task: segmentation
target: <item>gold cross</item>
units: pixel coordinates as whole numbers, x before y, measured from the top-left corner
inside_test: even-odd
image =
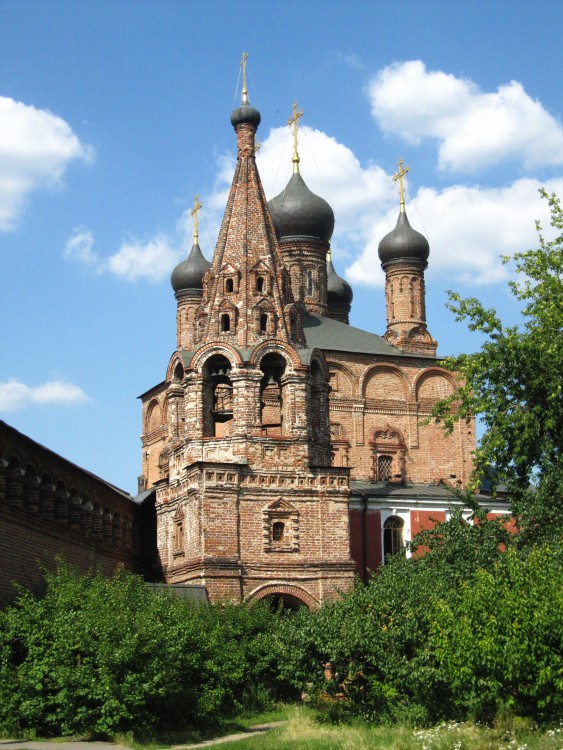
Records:
[[[297,104],[296,100],[293,104],[293,114],[288,121],[288,125],[293,128],[293,145],[294,151],[292,161],[294,165],[294,172],[299,173],[299,165],[300,159],[298,153],[298,121],[303,115],[303,110],[297,111]]]
[[[240,66],[242,70],[242,77],[243,81],[242,92],[243,97],[248,94],[247,90],[246,73],[246,61],[248,56],[246,52],[243,52],[241,61]]]
[[[393,175],[393,181],[395,182],[399,181],[399,185],[400,203],[401,211],[404,211],[405,207],[405,203],[404,196],[405,192],[404,183],[404,177],[409,173],[409,167],[407,166],[403,169],[403,159],[401,158],[398,163],[398,173]]]
[[[202,203],[199,200],[199,196],[196,194],[194,198],[194,206],[190,212],[194,220],[194,224],[193,235],[194,243],[198,243],[198,215],[199,211],[202,207]]]

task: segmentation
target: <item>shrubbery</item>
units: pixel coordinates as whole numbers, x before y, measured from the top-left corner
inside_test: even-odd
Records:
[[[337,718],[354,715],[376,722],[426,724],[446,719],[491,721],[497,713],[507,711],[539,721],[550,721],[560,716],[563,708],[563,549],[546,546],[502,552],[506,532],[499,523],[481,518],[479,525],[465,526],[456,518],[417,539],[430,549],[423,558],[393,558],[367,586],[359,585],[351,594],[313,614],[303,613],[282,623],[284,654],[282,670],[286,678],[319,696],[321,708]],[[329,661],[334,677],[327,687],[320,666]]]
[[[263,606],[196,606],[169,593],[154,592],[140,578],[122,570],[110,578],[79,574],[65,566],[46,576],[46,590],[39,598],[26,591],[0,615],[0,735],[89,735],[109,737],[122,732],[146,739],[219,722],[241,710],[260,710],[275,698],[295,698],[302,692],[312,697],[327,715],[338,718],[357,716],[372,722],[426,725],[442,720],[491,719],[505,711],[543,723],[556,719],[563,712],[563,549],[557,543],[529,546],[510,544],[503,525],[481,516],[475,525],[465,525],[457,515],[416,538],[427,554],[395,557],[369,582],[316,612],[273,613]],[[328,661],[334,678],[327,682],[323,671]]]
[[[81,575],[64,565],[55,573],[46,573],[46,593],[40,598],[23,591],[15,603],[0,614],[0,735],[36,734],[42,736],[79,734],[106,736],[130,732],[145,738],[217,721],[243,708],[261,709],[277,689],[268,634],[273,616],[265,607],[198,607],[171,594],[152,591],[140,578],[120,569],[113,577]]]

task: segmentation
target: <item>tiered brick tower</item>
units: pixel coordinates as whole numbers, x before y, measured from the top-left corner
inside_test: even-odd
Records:
[[[301,602],[313,607],[353,583],[348,530],[348,468],[332,468],[328,411],[328,371],[323,353],[306,347],[301,320],[302,308],[296,304],[255,162],[255,135],[261,116],[251,105],[244,85],[241,105],[230,117],[237,136],[238,160],[212,264],[207,270],[190,258],[174,272],[172,280],[178,302],[178,351],[172,356],[166,382],[146,395],[146,477],[155,485],[160,563],[165,581],[204,583],[211,599],[245,600],[276,596],[291,606]],[[151,404],[162,413],[162,427],[155,421],[154,439],[151,443]],[[203,288],[199,302],[186,285]],[[197,265],[202,276],[190,273]],[[157,470],[162,479],[154,481]]]

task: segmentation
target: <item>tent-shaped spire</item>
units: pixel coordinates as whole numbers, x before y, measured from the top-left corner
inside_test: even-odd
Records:
[[[284,266],[255,159],[255,137],[261,114],[248,101],[245,71],[243,66],[243,92],[240,107],[233,111],[231,121],[236,132],[238,155],[236,168],[211,267],[206,278],[202,311],[202,342],[224,338],[241,348],[249,348],[269,337],[287,342],[300,343],[300,326],[295,316],[288,274]]]

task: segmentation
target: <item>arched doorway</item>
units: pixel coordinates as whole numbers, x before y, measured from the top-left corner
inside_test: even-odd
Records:
[[[301,587],[288,584],[269,584],[253,592],[247,597],[247,601],[252,604],[259,601],[265,601],[272,610],[277,611],[280,609],[288,611],[295,611],[304,606],[311,610],[315,610],[319,607],[319,603],[314,597]]]

